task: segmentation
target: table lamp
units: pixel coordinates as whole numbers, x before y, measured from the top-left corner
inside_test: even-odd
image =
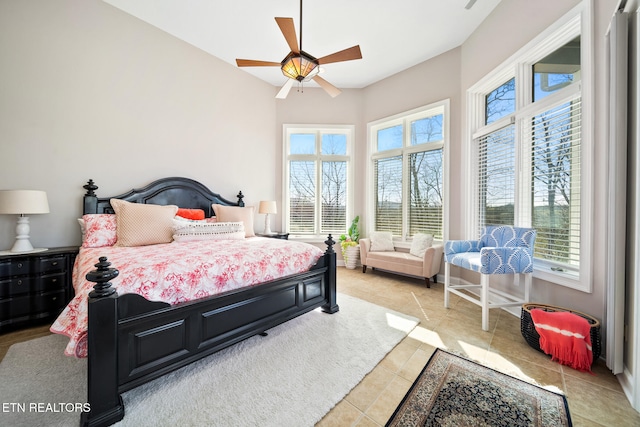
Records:
[[[28,214],[42,214],[49,213],[49,207],[46,192],[34,190],[0,190],[0,214],[12,214],[19,215],[16,228],[16,242],[8,253],[13,254],[46,251],[46,248],[42,248],[34,249],[29,240],[30,227]]]
[[[260,201],[258,213],[265,214],[265,226],[263,234],[276,234],[271,231],[270,227],[270,223],[269,214],[276,214],[277,210],[276,201]]]

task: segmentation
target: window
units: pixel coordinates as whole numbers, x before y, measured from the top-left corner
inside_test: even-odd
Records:
[[[574,11],[555,30],[536,39],[505,65],[469,90],[470,123],[475,127],[470,142],[473,170],[470,177],[475,206],[470,220],[471,230],[477,235],[484,225],[503,224],[535,228],[537,232],[534,276],[590,292],[589,273],[590,173],[592,160],[586,145],[591,144],[591,135],[583,130],[585,121],[584,100],[591,93],[581,70],[588,68],[581,63],[590,57],[581,54],[590,39],[581,35],[582,21],[581,14]]]
[[[327,234],[345,234],[353,215],[351,180],[353,126],[338,126],[326,127],[320,126],[284,125],[286,168],[286,191],[285,214],[287,231],[293,235],[326,237]]]
[[[369,132],[372,150],[371,156],[373,215],[369,229],[376,231],[391,231],[398,240],[405,240],[417,233],[430,233],[437,239],[443,239],[443,209],[445,205],[444,184],[444,155],[448,130],[448,100],[369,124]]]

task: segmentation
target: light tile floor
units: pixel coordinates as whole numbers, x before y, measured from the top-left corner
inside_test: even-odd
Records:
[[[318,427],[384,426],[436,348],[451,349],[485,365],[525,380],[566,394],[573,423],[575,427],[588,426],[640,426],[640,414],[631,407],[618,382],[602,361],[597,361],[593,369],[595,375],[582,373],[550,361],[549,357],[531,348],[520,335],[520,319],[500,309],[490,311],[490,329],[487,333],[481,329],[480,308],[456,296],[452,296],[452,308],[443,308],[443,284],[437,283],[426,289],[423,280],[408,278],[377,271],[362,273],[360,269],[350,270],[338,268],[338,291],[416,317],[421,321],[418,327],[383,359],[347,396],[318,423]],[[12,344],[48,334],[48,325],[0,334],[0,360]]]
[[[338,268],[338,291],[421,319],[418,327],[383,359],[340,403],[321,420],[317,427],[341,426],[384,426],[437,347],[456,351],[471,359],[497,370],[566,395],[569,403],[570,412],[574,426],[640,426],[640,414],[631,407],[616,378],[606,367],[602,360],[597,361],[593,369],[594,375],[580,372],[551,361],[550,357],[531,348],[520,334],[520,319],[503,310],[495,309],[490,311],[490,329],[486,332],[481,330],[481,312],[479,307],[453,295],[450,310],[443,307],[443,284],[437,283],[426,289],[423,280],[407,278],[378,271],[362,273],[360,269],[350,270]]]

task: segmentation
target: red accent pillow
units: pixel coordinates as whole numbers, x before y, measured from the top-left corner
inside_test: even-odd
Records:
[[[200,209],[195,209],[179,208],[176,215],[186,219],[195,220],[201,220],[205,219],[205,214],[204,210]]]

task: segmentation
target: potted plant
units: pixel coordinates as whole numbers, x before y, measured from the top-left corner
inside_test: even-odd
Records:
[[[339,239],[346,268],[355,269],[359,256],[359,228],[358,224],[359,220],[359,216],[356,216],[353,220],[346,234],[342,234]]]

